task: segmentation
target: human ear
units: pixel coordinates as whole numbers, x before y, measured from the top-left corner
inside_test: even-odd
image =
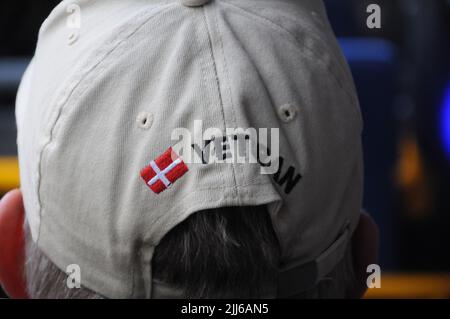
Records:
[[[0,202],[0,284],[8,295],[12,298],[22,299],[27,297],[26,286],[24,274],[25,248],[25,243],[23,227],[24,225],[24,208],[21,190],[13,190],[5,195]]]
[[[353,263],[356,280],[355,286],[351,292],[351,297],[356,298],[362,298],[367,290],[367,266],[378,262],[379,236],[378,227],[370,215],[363,211],[362,211],[357,229],[355,231],[352,238],[352,245]]]

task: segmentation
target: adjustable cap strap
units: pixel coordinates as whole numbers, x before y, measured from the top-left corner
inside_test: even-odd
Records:
[[[288,298],[313,288],[318,284],[320,280],[330,273],[343,258],[346,251],[350,236],[350,231],[348,226],[345,230],[332,245],[321,254],[314,260],[300,265],[290,265],[280,270],[277,289],[277,298]]]

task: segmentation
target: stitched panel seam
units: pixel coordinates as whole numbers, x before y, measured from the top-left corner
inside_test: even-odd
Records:
[[[213,42],[212,37],[211,28],[208,22],[206,14],[206,9],[204,6],[203,11],[203,17],[207,32],[208,36],[209,47],[213,64],[216,79],[216,83],[219,97],[220,101],[221,113],[223,121],[223,126],[225,130],[226,128],[226,121],[225,112],[222,93],[220,85],[220,81],[217,66],[216,59],[214,53]],[[235,191],[237,196],[237,187],[236,174],[234,165],[232,165],[232,172],[234,184]]]

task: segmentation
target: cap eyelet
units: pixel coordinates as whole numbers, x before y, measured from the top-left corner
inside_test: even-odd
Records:
[[[147,112],[142,112],[137,116],[136,121],[138,125],[141,129],[146,130],[150,129],[153,124],[153,115]]]
[[[283,104],[285,105],[280,106],[278,110],[278,115],[281,120],[286,123],[288,123],[294,120],[297,114],[297,108],[292,104]]]

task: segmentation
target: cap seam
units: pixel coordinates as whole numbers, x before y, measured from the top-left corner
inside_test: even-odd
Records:
[[[213,69],[216,69],[214,57],[212,52],[210,40],[208,32],[207,33],[207,45],[209,50],[208,51],[208,56],[207,58],[206,56],[204,61],[202,58],[202,66],[201,70],[202,74],[203,85],[207,88],[209,87],[206,73],[205,69],[208,68],[207,62],[205,61],[206,59],[210,58],[213,64]],[[225,180],[223,173],[223,171],[220,167],[218,170],[221,180]],[[214,72],[215,82],[216,82],[215,87],[219,87],[217,72]],[[219,88],[218,89],[218,96],[220,104],[222,104],[222,98],[221,93]],[[200,41],[199,36],[197,32],[195,32],[195,35],[200,47],[201,47],[201,42],[203,41]],[[202,91],[202,93],[204,93],[205,98],[211,98],[209,95]],[[225,127],[225,121],[224,116],[222,111],[222,119]],[[203,10],[202,13],[202,17],[204,18],[203,14]],[[216,92],[211,92],[212,95]],[[205,20],[203,22],[206,24]]]
[[[216,84],[219,97],[221,112],[223,124],[223,128],[226,128],[226,117],[223,100],[222,91],[220,85],[219,73],[217,67],[217,63],[214,51],[213,41],[212,37],[211,28],[208,22],[206,14],[206,9],[204,6],[202,12],[203,18],[203,22],[206,26],[208,41],[209,49],[211,57],[213,64],[214,73],[216,78]],[[231,165],[234,186],[237,186],[235,166]]]
[[[229,85],[230,81],[228,65],[223,43],[223,38],[222,33],[217,20],[216,12],[214,11],[212,14],[215,27],[218,35],[219,49],[220,50],[223,62],[224,74],[226,81],[223,81],[223,85],[227,88],[229,99],[231,106],[231,114],[232,118],[233,126],[237,127],[237,120],[235,106],[231,86]],[[244,175],[246,172],[239,167],[233,167],[236,175],[236,171],[239,170],[239,175]],[[238,183],[238,177],[239,176],[235,175],[235,181],[236,185],[240,185],[240,180]],[[217,8],[217,6],[214,2],[214,6],[210,7],[212,12],[214,8]],[[205,7],[205,15],[207,9]]]

